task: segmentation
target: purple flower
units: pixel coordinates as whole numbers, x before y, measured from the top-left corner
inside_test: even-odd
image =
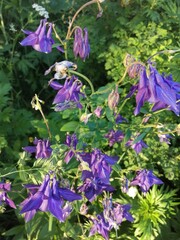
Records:
[[[66,143],[65,143],[70,149],[70,150],[66,152],[65,157],[65,159],[64,159],[66,163],[70,163],[69,162],[75,154],[75,152],[78,141],[75,133],[71,135],[69,134],[67,134],[66,139]]]
[[[159,130],[158,135],[159,139],[161,143],[164,142],[168,144],[171,144],[169,139],[172,138],[169,134],[162,134]]]
[[[163,183],[160,179],[155,176],[151,170],[147,170],[146,169],[138,171],[136,177],[131,181],[131,185],[133,186],[136,185],[140,186],[141,191],[145,193],[149,190],[149,188],[155,184],[163,184]]]
[[[43,140],[35,138],[34,142],[33,143],[37,146],[28,146],[23,148],[23,150],[26,150],[24,151],[31,153],[35,153],[36,155],[35,154],[36,159],[40,158],[43,159],[50,158],[50,157],[52,153],[52,147],[51,149],[49,140]]]
[[[72,210],[70,205],[67,203],[65,204],[64,200],[71,202],[75,200],[79,200],[83,197],[66,188],[63,188],[59,187],[59,183],[54,175],[52,179],[49,174],[47,174],[44,179],[43,183],[40,185],[25,185],[25,189],[26,188],[29,190],[30,194],[28,198],[23,201],[20,205],[22,208],[20,213],[25,215],[25,221],[27,222],[33,218],[37,211],[40,211],[49,212],[59,220],[59,221],[64,222],[65,220]]]
[[[8,183],[0,182],[0,207],[3,203],[4,202],[12,208],[16,209],[16,207],[13,201],[8,197],[7,192],[11,190],[11,183]]]
[[[98,106],[94,111],[94,114],[99,118],[100,118],[102,110],[102,107]]]
[[[84,37],[83,34],[83,30],[79,27],[78,26],[75,30],[74,42],[73,51],[76,58],[79,56],[82,60],[84,60],[89,56],[90,50],[90,46],[88,40],[88,33],[87,28],[84,28]]]
[[[59,91],[58,92],[53,102],[54,105],[55,103],[55,109],[56,111],[60,111],[65,109],[74,107],[81,108],[82,108],[82,106],[79,101],[80,99],[80,95],[84,97],[84,94],[80,92],[82,85],[81,81],[78,80],[75,76],[71,76],[71,78],[66,78],[64,85],[62,85],[55,81],[50,81],[49,85],[54,89]]]
[[[53,24],[51,23],[49,23],[49,27],[47,33],[46,32],[47,23],[47,19],[44,19],[40,21],[40,24],[36,31],[34,32],[28,30],[24,30],[22,31],[27,35],[29,35],[22,41],[19,43],[23,46],[31,46],[37,51],[41,52],[48,53],[52,51],[52,46],[55,42],[52,37],[52,28]],[[64,50],[60,47],[58,47],[56,48],[62,52],[64,52]]]
[[[124,136],[123,132],[119,130],[115,131],[116,130],[111,130],[105,135],[103,136],[108,139],[109,145],[109,146],[113,146],[116,142],[121,142],[123,140]]]
[[[139,114],[141,108],[144,104],[146,102],[153,103],[154,105],[152,109],[152,111],[156,111],[160,109],[166,108],[172,110],[177,115],[179,115],[180,110],[179,106],[177,102],[179,98],[180,86],[180,84],[173,81],[171,76],[165,77],[164,75],[160,75],[156,69],[150,64],[149,66],[150,72],[149,77],[148,75],[145,66],[143,69],[140,75],[140,80],[138,86],[138,91],[136,95],[136,107],[134,113],[135,115]]]
[[[119,113],[118,115],[115,115],[115,120],[116,124],[119,124],[125,122],[127,123],[128,122],[126,118],[122,117]]]
[[[96,233],[97,233],[101,234],[104,238],[106,240],[110,239],[109,238],[109,230],[110,232],[109,224],[110,223],[106,222],[103,216],[103,214],[99,214],[98,213],[97,218],[93,218],[91,217],[90,219],[93,223],[93,225],[90,230],[89,237],[95,234]]]
[[[96,195],[100,195],[103,191],[107,191],[111,192],[115,190],[114,187],[113,187],[109,184],[104,183],[99,177],[92,177],[94,176],[89,173],[91,172],[87,173],[92,176],[89,178],[85,178],[85,179],[82,186],[81,186],[77,189],[81,192],[84,192],[87,199],[91,202],[98,196]]]
[[[134,149],[137,154],[139,154],[142,150],[142,148],[147,148],[148,147],[143,140],[137,141],[139,142],[134,143],[134,140],[130,139],[126,144],[126,146],[130,146],[133,150]]]
[[[118,89],[118,85],[116,85],[116,89],[111,92],[108,97],[108,105],[111,110],[114,110],[117,106],[119,102],[119,96]]]
[[[118,158],[119,157],[112,157],[102,153],[99,149],[95,149],[92,153],[79,153],[79,155],[83,161],[87,162],[91,171],[83,171],[82,174],[82,179],[84,180],[85,178],[96,177],[100,178],[104,183],[109,184],[109,180],[110,176],[112,170],[111,165],[113,165],[117,162]]]

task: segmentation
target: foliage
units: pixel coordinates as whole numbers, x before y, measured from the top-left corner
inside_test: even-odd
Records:
[[[19,43],[24,37],[23,29],[35,30],[42,18],[32,7],[32,1],[10,0],[2,0],[0,6],[1,33],[0,44],[0,112],[0,172],[1,182],[8,181],[12,182],[12,190],[7,194],[16,204],[19,209],[13,210],[8,206],[1,205],[0,199],[1,223],[0,229],[2,239],[39,239],[65,240],[76,239],[105,239],[99,233],[89,236],[93,223],[91,218],[96,216],[104,211],[104,201],[112,198],[112,203],[126,204],[130,203],[132,207],[130,211],[134,219],[133,223],[123,220],[121,225],[110,230],[109,238],[127,240],[180,239],[178,224],[180,219],[178,194],[180,179],[179,170],[180,166],[179,131],[179,118],[172,111],[162,110],[153,113],[149,103],[145,103],[138,116],[134,116],[133,112],[135,108],[135,97],[126,98],[132,85],[138,84],[140,77],[129,78],[126,60],[127,53],[132,55],[138,63],[143,63],[146,67],[148,59],[154,63],[160,74],[172,74],[174,81],[179,82],[180,76],[179,32],[180,12],[180,4],[178,0],[162,1],[150,0],[146,1],[138,0],[98,1],[84,8],[76,18],[75,25],[88,30],[90,46],[90,55],[84,62],[80,57],[75,58],[73,52],[73,35],[61,43],[56,35],[65,40],[69,24],[77,10],[88,1],[37,0],[37,4],[42,5],[49,13],[50,21],[54,23],[56,31],[53,35],[55,42],[50,53],[39,52],[28,46],[23,48]],[[83,153],[92,153],[96,149],[100,149],[102,153],[111,156],[118,156],[117,162],[111,166],[112,172],[108,181],[116,189],[112,194],[104,191],[92,202],[87,199],[84,193],[82,200],[73,202],[71,214],[65,222],[60,222],[48,212],[38,211],[30,221],[25,223],[24,218],[19,213],[21,207],[20,203],[27,197],[27,191],[23,189],[22,184],[41,184],[46,174],[52,170],[60,181],[63,187],[68,187],[75,191],[83,184],[82,171],[90,171],[90,164],[79,156]],[[78,65],[76,70],[69,68],[66,73],[70,76],[75,75],[83,84],[82,91],[85,97],[80,97],[81,108],[76,107],[57,112],[52,105],[56,92],[49,87],[55,70],[45,76],[45,71],[55,63],[63,61],[65,59]],[[155,185],[144,195],[136,185],[136,193],[134,197],[124,190],[126,178],[128,182],[128,189],[132,188],[130,184],[139,169],[151,169],[165,184],[160,188]],[[52,152],[50,159],[36,159],[34,154],[25,153],[22,148],[28,145],[34,147],[33,141],[35,137],[39,139],[50,139]],[[111,130],[123,132],[123,140],[110,145],[106,134]],[[117,90],[120,97],[118,104],[113,110],[109,106],[109,96],[118,84]],[[148,147],[139,154],[125,144],[132,140],[134,145],[144,140]],[[75,133],[78,140],[75,149],[66,143],[67,134],[73,135]],[[159,132],[166,135],[171,135],[170,144],[159,141]],[[68,150],[73,150],[73,157],[67,164],[64,160]],[[115,117],[118,113],[125,118],[121,123],[117,123]],[[94,112],[99,105],[103,109],[99,118]],[[88,213],[82,214],[81,208],[84,203],[88,206]],[[65,48],[65,55],[56,49],[59,44]],[[38,101],[32,104],[32,98],[37,93]],[[58,79],[60,84],[64,83],[64,79]],[[96,18],[97,14],[102,14],[103,8],[103,16]]]

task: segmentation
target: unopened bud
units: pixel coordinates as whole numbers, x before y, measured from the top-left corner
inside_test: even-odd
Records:
[[[108,105],[111,110],[115,109],[119,102],[119,99],[118,86],[116,86],[116,89],[111,92],[108,97]]]

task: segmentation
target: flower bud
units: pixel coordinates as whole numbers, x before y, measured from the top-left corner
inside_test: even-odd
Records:
[[[116,86],[116,89],[111,92],[108,97],[108,105],[111,110],[115,109],[119,102],[119,99],[118,86]]]

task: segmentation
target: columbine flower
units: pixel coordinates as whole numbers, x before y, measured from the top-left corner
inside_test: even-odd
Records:
[[[136,108],[134,112],[135,115],[139,114],[140,110],[140,109],[144,104],[146,102],[153,103],[154,105],[152,109],[152,111],[156,111],[160,109],[166,108],[173,111],[177,115],[179,115],[180,109],[179,104],[176,102],[179,100],[180,84],[173,81],[171,76],[165,77],[164,75],[160,75],[158,71],[150,64],[149,66],[150,72],[149,77],[148,75],[145,67],[143,67],[143,69],[140,74],[140,80],[138,86],[138,91],[136,95]]]
[[[99,118],[100,118],[102,111],[102,107],[98,106],[94,111],[94,114]]]
[[[71,78],[66,78],[64,85],[62,85],[55,81],[50,81],[49,85],[54,89],[59,91],[58,92],[53,102],[54,105],[55,103],[55,111],[60,111],[68,108],[72,108],[76,107],[78,108],[82,108],[82,106],[79,101],[80,99],[80,95],[84,97],[84,93],[80,92],[82,85],[81,81],[76,78],[75,76],[71,76]]]
[[[111,110],[114,110],[117,106],[119,102],[119,99],[118,86],[116,86],[116,89],[111,92],[108,97],[108,105]]]
[[[169,134],[162,134],[160,130],[158,133],[158,136],[161,143],[164,142],[168,144],[171,144],[169,139],[172,138]]]
[[[88,40],[88,33],[87,28],[84,28],[84,37],[83,34],[83,30],[79,27],[78,26],[75,30],[74,44],[73,49],[75,57],[76,57],[80,56],[79,57],[84,60],[89,56],[90,50],[90,46]]]
[[[0,182],[0,207],[3,203],[4,202],[12,208],[16,209],[16,207],[13,201],[8,197],[7,192],[11,190],[11,183],[8,183]]]
[[[140,186],[141,191],[145,193],[149,190],[149,188],[155,184],[163,184],[163,183],[160,179],[155,176],[151,170],[147,170],[146,169],[138,171],[136,177],[131,181],[131,185],[133,186],[137,185]]]
[[[127,119],[123,117],[119,114],[117,116],[115,113],[115,120],[116,124],[119,124],[125,122],[127,123],[129,121]]]
[[[40,24],[36,31],[34,32],[28,30],[24,30],[22,31],[27,35],[29,35],[22,41],[19,43],[23,46],[31,46],[37,51],[41,52],[48,53],[52,51],[52,46],[55,42],[53,38],[52,37],[52,28],[53,24],[51,23],[49,23],[49,27],[47,33],[46,32],[47,23],[47,19],[44,19],[40,21]],[[64,51],[61,47],[57,47],[58,50],[62,52],[64,52]]]
[[[114,203],[113,204],[112,199],[106,199],[103,201],[104,209],[102,213],[97,215],[97,218],[92,218],[91,216],[90,220],[94,223],[91,229],[90,230],[90,236],[94,235],[97,231],[100,234],[107,240],[109,239],[109,231],[114,228],[115,229],[117,230],[121,224],[123,220],[124,219],[129,220],[127,221],[133,222],[134,220],[132,216],[128,211],[130,210],[131,206],[128,204],[122,205],[118,203]]]
[[[143,140],[141,140],[135,143],[132,143],[135,141],[131,139],[126,143],[126,146],[130,146],[133,150],[134,149],[137,154],[139,154],[142,150],[142,148],[147,148],[148,147]]]
[[[66,151],[65,157],[64,159],[67,164],[72,158],[75,154],[76,146],[78,142],[77,138],[75,133],[71,135],[69,134],[67,134],[66,139],[66,143],[65,143],[70,149],[67,153]]]
[[[123,132],[119,130],[115,131],[116,130],[111,130],[105,135],[103,136],[108,139],[109,145],[109,146],[113,146],[116,142],[121,142],[123,140],[124,136]]]
[[[43,140],[35,138],[34,142],[33,143],[37,146],[28,146],[23,148],[23,150],[26,150],[24,151],[31,153],[35,153],[36,155],[35,154],[36,159],[40,158],[43,159],[50,158],[50,157],[52,153],[52,147],[51,149],[49,140]]]
[[[77,189],[81,192],[85,192],[84,193],[87,199],[91,202],[98,196],[96,195],[100,195],[103,191],[107,191],[111,192],[115,190],[114,187],[113,187],[109,184],[104,183],[103,180],[98,177],[93,177],[93,175],[89,174],[90,175],[91,175],[88,179],[88,177],[86,178],[85,179],[82,186],[81,186]]]
[[[23,201],[20,205],[22,208],[20,213],[25,215],[25,221],[27,222],[33,218],[37,211],[40,211],[49,212],[54,216],[61,222],[64,222],[65,220],[72,210],[71,205],[67,203],[66,202],[66,205],[64,200],[71,202],[75,200],[79,200],[83,197],[66,188],[63,188],[59,187],[59,183],[56,179],[56,177],[50,178],[50,174],[47,174],[44,179],[43,183],[40,185],[25,185],[25,187],[29,190],[30,194],[28,198]]]
[[[54,79],[62,79],[66,77],[67,77],[67,73],[68,69],[72,69],[75,70],[77,69],[77,65],[72,62],[64,60],[65,61],[57,62],[51,66],[48,70],[46,70],[44,75],[45,75],[49,74],[53,69],[56,72],[54,76]]]

